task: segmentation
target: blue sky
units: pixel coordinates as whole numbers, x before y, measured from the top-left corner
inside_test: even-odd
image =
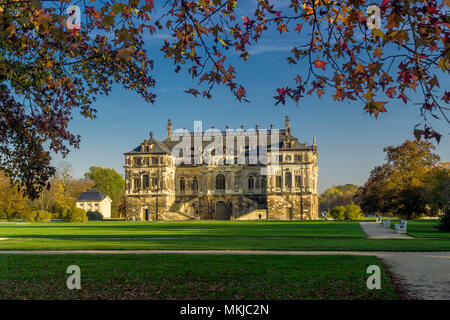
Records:
[[[331,95],[324,95],[319,99],[315,93],[301,101],[298,106],[289,102],[284,106],[274,106],[275,88],[293,84],[293,77],[302,70],[302,65],[288,66],[286,59],[297,35],[291,33],[281,37],[272,32],[250,51],[251,56],[247,62],[240,61],[233,53],[229,58],[238,71],[238,81],[244,84],[250,103],[240,103],[223,87],[215,91],[212,99],[195,98],[183,92],[193,85],[189,75],[183,71],[176,74],[171,60],[164,59],[159,51],[162,39],[158,37],[148,40],[148,48],[155,61],[154,76],[158,83],[154,91],[158,96],[155,105],[149,104],[132,92],[116,86],[110,96],[99,98],[95,106],[98,111],[97,119],[91,120],[76,116],[70,127],[72,132],[81,135],[80,148],[71,152],[67,159],[72,164],[74,176],[81,178],[91,165],[113,168],[123,175],[124,153],[134,148],[153,131],[157,139],[165,139],[167,118],[172,119],[174,129],[185,127],[192,130],[194,120],[202,120],[204,129],[213,127],[224,129],[226,125],[236,129],[243,125],[247,128],[257,125],[261,128],[269,128],[270,124],[280,128],[284,126],[284,116],[289,114],[293,135],[303,142],[312,143],[313,136],[316,136],[319,153],[319,192],[335,184],[355,183],[359,185],[364,183],[373,167],[383,162],[385,155],[382,150],[384,146],[401,144],[405,139],[413,139],[413,128],[420,120],[418,108],[399,101],[388,103],[388,112],[375,119],[364,112],[361,103],[334,102]],[[444,135],[436,150],[444,161],[450,161],[450,146],[449,125],[443,122],[435,122],[435,128]],[[55,156],[55,163],[61,158]]]

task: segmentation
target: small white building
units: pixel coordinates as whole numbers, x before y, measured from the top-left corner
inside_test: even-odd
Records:
[[[111,204],[112,200],[104,193],[100,191],[93,189],[89,189],[80,195],[76,201],[76,207],[83,209],[87,212],[90,211],[94,212],[98,212],[102,214],[104,218],[111,218]]]

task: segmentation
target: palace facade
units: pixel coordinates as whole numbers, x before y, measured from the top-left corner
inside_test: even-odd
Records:
[[[269,219],[292,220],[309,220],[318,218],[318,191],[317,187],[318,173],[318,152],[314,137],[312,145],[300,142],[292,135],[288,117],[286,116],[284,130],[261,130],[257,128],[244,131],[243,127],[228,136],[229,129],[220,132],[219,136],[210,132],[218,132],[217,129],[200,132],[172,131],[172,122],[168,120],[166,140],[161,141],[155,140],[151,131],[149,139],[144,140],[132,151],[125,153],[125,173],[126,177],[125,196],[125,215],[128,220],[181,220],[194,219],[237,220]],[[254,161],[252,150],[267,155],[267,161]],[[193,147],[187,148],[180,142],[187,138]]]

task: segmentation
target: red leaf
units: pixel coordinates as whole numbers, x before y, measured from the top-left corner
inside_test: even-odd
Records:
[[[146,0],[147,4],[151,7],[149,8],[152,9],[154,8],[154,4],[153,0]]]
[[[401,98],[405,104],[407,103],[407,99],[406,94],[405,96],[402,92],[398,97],[400,99]]]

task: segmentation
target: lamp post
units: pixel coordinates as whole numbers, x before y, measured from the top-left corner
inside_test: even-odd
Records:
[[[301,187],[300,196],[300,207],[301,213],[300,217],[301,215],[301,220],[303,220],[303,200],[302,189]]]

